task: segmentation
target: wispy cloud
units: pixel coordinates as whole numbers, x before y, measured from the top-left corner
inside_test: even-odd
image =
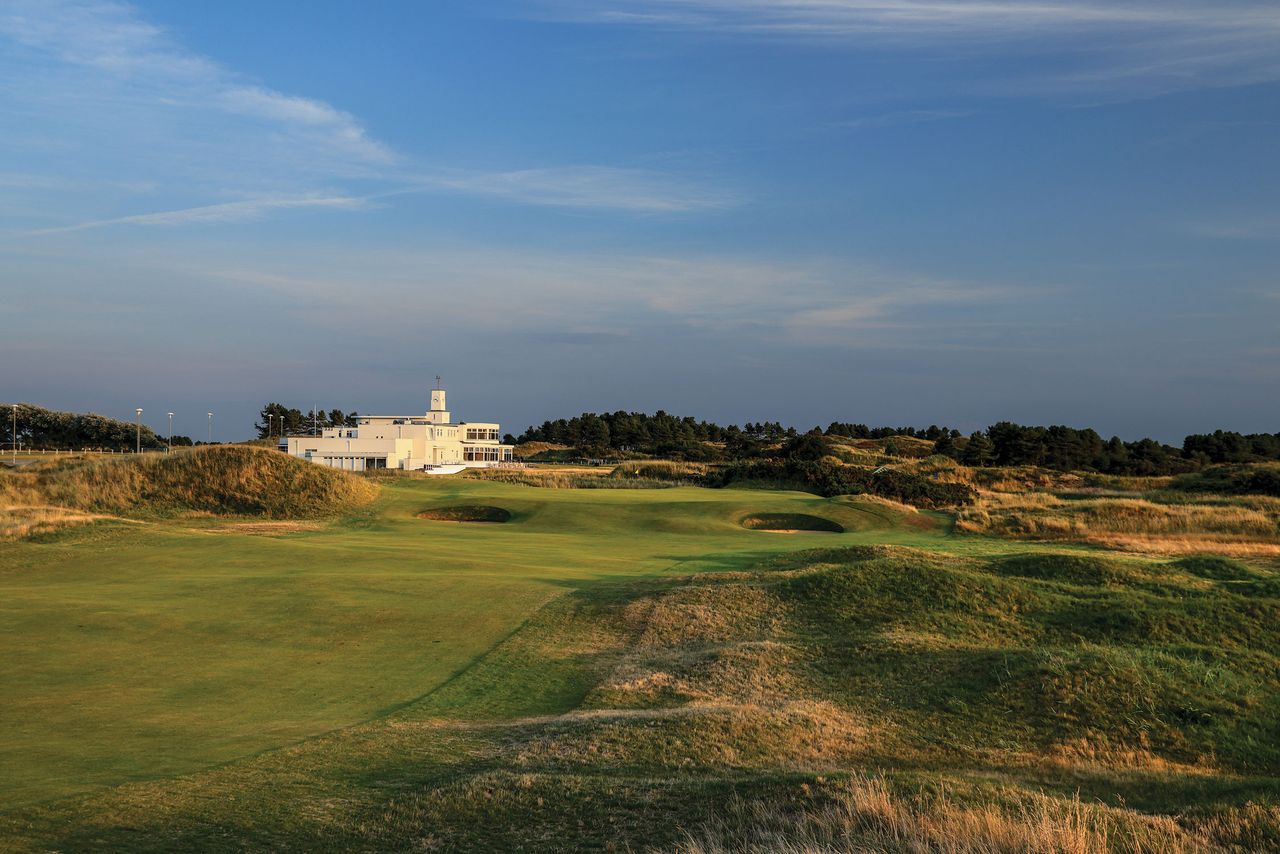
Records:
[[[923,283],[908,280],[887,288],[874,288],[868,293],[836,301],[831,304],[797,313],[787,318],[787,326],[796,333],[803,334],[821,330],[839,330],[858,326],[913,307],[984,302],[1008,292],[996,288],[965,286],[958,283],[938,282]]]
[[[1038,55],[1051,51],[1074,58],[1060,73],[1036,79],[1026,78],[1011,88],[1089,92],[1108,85],[1142,93],[1280,78],[1280,5],[1256,0],[1228,0],[1211,4],[1197,0],[828,0],[544,0],[542,14],[568,21],[656,28],[696,30],[721,35],[856,43],[862,46],[903,48],[971,45]]]
[[[151,226],[177,226],[202,223],[226,223],[257,219],[271,211],[289,209],[314,208],[358,210],[368,206],[368,199],[346,196],[278,198],[252,199],[234,202],[88,221],[66,226],[33,230],[25,233],[31,235],[67,233],[120,225]]]
[[[443,174],[422,177],[421,191],[444,190],[498,198],[528,204],[589,209],[606,209],[653,213],[671,213],[731,207],[739,202],[739,197],[725,190],[708,186],[706,182],[653,171],[600,166],[573,166],[567,167],[505,171]]]
[[[520,204],[581,209],[605,209],[639,214],[692,212],[729,207],[740,201],[734,195],[691,181],[679,183],[671,176],[646,171],[601,167],[570,167],[504,172],[453,172],[448,176],[414,177],[412,183],[380,192],[358,196],[342,194],[261,197],[221,203],[83,221],[67,225],[25,230],[9,236],[34,236],[70,233],[114,226],[178,226],[229,223],[258,219],[269,213],[302,209],[362,210],[372,207],[377,201],[400,196],[452,192],[489,197]],[[14,186],[45,188],[62,186],[23,176],[12,176]],[[0,186],[5,186],[5,176],[0,175]]]
[[[597,167],[571,167],[567,168],[500,172],[455,172],[446,177],[418,177],[404,186],[361,196],[338,194],[260,197],[229,202],[82,221],[68,225],[25,230],[10,236],[33,236],[63,234],[114,226],[179,226],[229,223],[258,219],[271,212],[305,209],[358,210],[371,208],[376,201],[398,196],[453,192],[490,197],[522,204],[580,209],[604,209],[641,214],[690,212],[729,207],[739,202],[736,196],[692,182],[677,183],[673,177],[647,171]],[[15,186],[49,187],[53,185],[14,175]],[[0,186],[5,186],[4,176],[0,174]]]
[[[526,334],[572,330],[701,329],[709,334],[740,335],[786,344],[859,347],[919,340],[921,331],[946,327],[937,339],[963,343],[970,330],[954,316],[942,317],[934,309],[976,309],[1007,302],[1015,292],[1024,301],[1035,297],[1031,290],[947,280],[839,261],[787,263],[751,257],[618,255],[523,252],[492,250],[314,254],[305,261],[256,257],[236,266],[213,263],[193,268],[174,260],[175,274],[199,276],[216,282],[245,284],[280,295],[311,324],[341,326],[354,307],[382,330],[409,330],[419,325],[422,317],[401,307],[423,303],[469,329]]]
[[[0,33],[30,50],[68,65],[91,70],[94,74],[128,86],[132,95],[174,108],[208,108],[265,121],[291,137],[358,162],[380,164],[395,160],[390,149],[370,137],[365,128],[351,115],[319,100],[277,92],[248,82],[216,62],[187,50],[161,29],[146,22],[131,5],[111,2],[70,2],[66,0],[9,0],[0,11]]]
[[[94,189],[95,195],[64,203],[66,226],[18,229],[8,234],[58,234],[115,226],[194,226],[245,220],[304,208],[357,209],[374,199],[433,193],[461,194],[510,204],[643,214],[673,214],[721,209],[738,204],[737,195],[687,175],[598,164],[575,164],[536,168],[438,168],[415,162],[376,139],[357,117],[323,100],[271,89],[183,46],[173,35],[147,22],[135,6],[103,0],[7,0],[0,4],[0,74],[20,83],[0,88],[0,106],[25,118],[28,127],[48,127],[59,147],[9,134],[0,136],[0,153],[12,170],[0,174],[0,184],[26,193],[23,206],[30,211],[36,194]],[[147,185],[152,209],[124,216],[93,215],[109,192],[129,193]],[[41,207],[41,225],[58,218],[51,208]],[[106,201],[115,210],[138,201]],[[83,162],[94,162],[95,174],[84,174]],[[100,177],[107,172],[116,179],[109,185]]]
[[[908,34],[941,38],[1008,38],[1034,34],[1053,34],[1134,28],[1236,30],[1247,27],[1277,28],[1280,18],[1273,4],[1237,0],[1214,4],[1179,0],[1119,0],[1104,3],[1091,0],[892,0],[593,0],[589,3],[572,0],[552,1],[545,6],[554,12],[577,20],[676,26],[695,26],[735,32],[838,36],[866,34]]]

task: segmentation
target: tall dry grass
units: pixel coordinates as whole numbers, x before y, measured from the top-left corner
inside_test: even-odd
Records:
[[[610,477],[617,479],[632,480],[669,481],[681,483],[700,483],[708,471],[708,466],[701,463],[654,460],[619,463],[610,473]]]
[[[513,453],[517,459],[526,459],[546,451],[559,451],[568,450],[570,446],[553,443],[543,442],[525,442],[514,446]]]
[[[675,850],[684,854],[869,854],[876,852],[912,854],[1089,854],[1117,851],[1158,854],[1184,854],[1220,850],[1207,836],[1188,832],[1170,818],[1144,815],[1135,811],[1082,802],[1078,796],[1068,799],[1009,792],[999,805],[963,803],[946,793],[930,796],[901,797],[881,778],[860,775],[837,785],[825,801],[798,810],[760,801],[736,801],[726,813],[693,832]]]
[[[173,453],[111,460],[84,460],[41,471],[0,474],[0,499],[9,517],[6,536],[22,536],[94,520],[101,513],[125,514],[197,511],[228,515],[251,515],[272,518],[311,518],[333,515],[370,502],[378,495],[378,487],[367,480],[293,458],[270,449],[241,446],[217,446]]]
[[[1124,549],[1169,554],[1202,551],[1223,551],[1236,554],[1280,554],[1280,500],[1255,496],[1200,496],[1153,493],[1148,497],[1098,497],[1075,500],[1044,492],[1016,493],[987,493],[982,494],[973,506],[961,509],[957,517],[957,530],[1022,539],[1086,542]]]
[[[53,507],[18,505],[0,506],[0,541],[15,540],[51,532],[73,526],[87,524],[114,517],[98,514],[93,514],[61,507]]]

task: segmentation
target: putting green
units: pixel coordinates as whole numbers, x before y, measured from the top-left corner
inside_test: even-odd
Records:
[[[552,490],[460,479],[392,481],[374,507],[356,518],[321,526],[255,524],[203,518],[75,529],[41,541],[0,544],[0,810],[122,782],[191,772],[385,714],[432,691],[505,639],[542,605],[567,590],[623,577],[740,569],[777,552],[861,542],[883,542],[965,550],[1003,548],[993,541],[950,538],[941,515],[903,514],[879,504],[785,492],[697,488]],[[748,514],[811,514],[836,521],[846,533],[807,533],[775,538],[741,527]],[[509,523],[489,525],[423,520],[418,513],[454,504],[501,508],[511,513]]]

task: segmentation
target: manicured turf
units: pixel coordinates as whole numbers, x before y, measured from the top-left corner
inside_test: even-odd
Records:
[[[938,544],[946,523],[924,515],[903,527],[880,505],[823,500],[799,493],[685,488],[658,490],[552,490],[457,480],[392,482],[377,505],[358,518],[313,531],[245,533],[233,523],[202,518],[86,528],[38,541],[0,545],[0,808],[71,794],[96,786],[190,772],[383,714],[432,690],[504,639],[540,606],[567,589],[612,578],[742,568],[773,552],[865,539]],[[835,519],[852,533],[779,535],[742,529],[738,520],[756,512],[809,512]],[[513,512],[504,526],[424,521],[416,513],[451,503],[498,506]]]

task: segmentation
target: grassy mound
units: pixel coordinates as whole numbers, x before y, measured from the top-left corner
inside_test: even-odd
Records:
[[[1260,463],[1211,466],[1199,472],[1185,474],[1172,478],[1172,489],[1190,492],[1261,495],[1280,497],[1280,463]]]
[[[1031,553],[998,560],[991,565],[993,569],[1002,574],[1020,577],[1056,581],[1086,585],[1101,585],[1118,581],[1131,576],[1117,561],[1090,555],[1073,555],[1042,553]]]
[[[445,507],[433,508],[416,513],[417,518],[435,521],[484,523],[506,523],[512,518],[511,512],[501,507],[482,505],[456,505]]]
[[[207,447],[165,455],[149,455],[116,460],[87,461],[17,480],[17,475],[0,485],[14,498],[39,499],[45,504],[89,510],[120,513],[200,511],[223,515],[253,515],[271,518],[308,518],[332,515],[369,503],[378,495],[378,487],[362,479],[264,448],[231,445]]]
[[[636,588],[539,617],[496,654],[505,662],[516,656],[577,662],[580,689],[567,692],[572,712],[527,721],[510,732],[519,779],[478,775],[440,790],[421,823],[462,829],[468,810],[462,793],[484,792],[485,804],[509,804],[527,789],[548,814],[583,796],[615,806],[626,796],[612,780],[644,779],[654,823],[633,817],[618,829],[624,844],[655,844],[673,823],[687,828],[676,851],[835,850],[1060,851],[1217,850],[1217,846],[1269,847],[1280,832],[1275,782],[1257,782],[1280,766],[1280,752],[1268,736],[1280,722],[1280,688],[1274,680],[1277,602],[1251,601],[1180,575],[1160,589],[1134,563],[1094,564],[1078,556],[969,559],[891,546],[862,546],[791,554],[729,579],[698,577]],[[703,821],[658,793],[695,778]],[[477,671],[450,686],[449,710],[495,677]],[[530,833],[552,839],[554,820],[538,813]],[[431,721],[445,709],[441,695],[413,713]],[[871,782],[857,775],[866,768],[903,768]],[[507,822],[527,813],[523,801],[502,808]],[[526,686],[511,685],[510,702],[529,702]],[[568,790],[556,795],[542,782],[551,778]],[[534,836],[502,840],[538,847]],[[1106,590],[1083,587],[1105,578]],[[1070,580],[1074,587],[1041,583]]]
[[[1254,573],[1244,565],[1230,558],[1214,555],[1198,555],[1184,558],[1171,562],[1172,566],[1196,576],[1213,580],[1235,581],[1248,580],[1255,578]]]
[[[841,533],[845,530],[843,526],[831,520],[807,514],[787,513],[761,513],[744,517],[739,524],[751,530],[770,531],[795,531]]]

